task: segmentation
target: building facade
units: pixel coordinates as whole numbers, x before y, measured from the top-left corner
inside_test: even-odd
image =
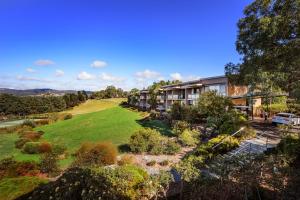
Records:
[[[164,86],[161,89],[160,93],[157,97],[157,105],[158,103],[157,110],[166,110],[170,109],[174,102],[178,102],[184,105],[196,105],[200,97],[204,92],[216,90],[218,94],[230,97],[236,106],[247,106],[246,96],[248,91],[248,86],[238,86],[231,84],[226,76],[217,76],[215,77],[202,78],[197,80],[185,82],[177,84]],[[151,108],[147,101],[149,98],[149,90],[140,90],[140,101],[139,106],[146,109]]]

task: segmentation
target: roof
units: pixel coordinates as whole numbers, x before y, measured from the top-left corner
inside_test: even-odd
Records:
[[[195,80],[184,82],[176,84],[174,84],[163,86],[161,87],[164,88],[174,87],[178,86],[178,87],[187,85],[202,84],[209,80],[218,79],[222,79],[226,78],[227,80],[227,77],[223,75],[221,76],[216,76],[212,77],[202,78]]]

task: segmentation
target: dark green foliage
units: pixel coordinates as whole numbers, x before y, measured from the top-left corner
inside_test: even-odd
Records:
[[[40,153],[40,142],[26,142],[24,146],[23,147],[23,152],[25,153],[32,154],[36,154]]]
[[[185,106],[183,106],[178,102],[174,102],[171,108],[171,111],[170,112],[172,120],[183,120],[185,119],[185,115],[186,111]]]
[[[180,147],[176,142],[169,139],[160,135],[161,134],[157,131],[152,129],[146,128],[147,129],[143,129],[139,130],[132,135],[129,142],[129,145],[132,152],[139,153],[148,152],[148,153],[157,155],[160,154],[172,154],[177,153],[180,149]]]
[[[231,63],[227,65],[225,69],[228,76],[241,82],[248,85],[255,83],[261,72],[266,72],[273,75],[272,82],[283,90],[289,93],[290,97],[297,98],[296,91],[299,90],[299,73],[300,53],[299,49],[300,11],[300,2],[297,0],[282,1],[284,0],[271,0],[267,1],[263,0],[256,0],[244,9],[244,16],[238,21],[238,35],[236,43],[237,52],[242,56],[242,63],[235,65]]]
[[[116,88],[115,86],[106,86],[108,87],[104,90],[99,91],[95,92],[92,93],[91,98],[92,99],[99,99],[116,98],[123,98],[128,96],[126,95],[128,95],[126,91],[124,91],[120,88]]]

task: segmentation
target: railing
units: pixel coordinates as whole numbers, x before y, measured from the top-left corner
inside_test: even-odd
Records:
[[[212,151],[213,150],[220,145],[224,143],[227,138],[234,136],[243,130],[244,130],[244,127],[240,128],[239,130],[232,134],[228,136],[227,136],[220,141],[219,143],[212,147]]]
[[[200,96],[200,95],[196,93],[197,94],[190,94],[188,95],[188,99],[194,100],[199,98]]]

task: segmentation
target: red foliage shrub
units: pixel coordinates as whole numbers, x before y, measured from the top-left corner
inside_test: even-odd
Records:
[[[16,168],[16,172],[18,176],[34,176],[38,174],[40,173],[38,172],[40,172],[38,167],[36,163],[27,161],[26,162],[22,162],[18,163]]]
[[[41,135],[39,132],[33,131],[25,131],[21,136],[21,138],[25,138],[30,140],[32,141],[36,141],[40,139]]]
[[[52,152],[52,145],[50,143],[46,142],[42,142],[41,144],[40,142],[39,148],[39,152],[42,153],[48,153]]]
[[[116,163],[117,153],[117,148],[110,142],[100,142],[98,143],[83,143],[79,149],[76,153],[76,157],[75,164],[80,165],[107,165],[114,164]]]

